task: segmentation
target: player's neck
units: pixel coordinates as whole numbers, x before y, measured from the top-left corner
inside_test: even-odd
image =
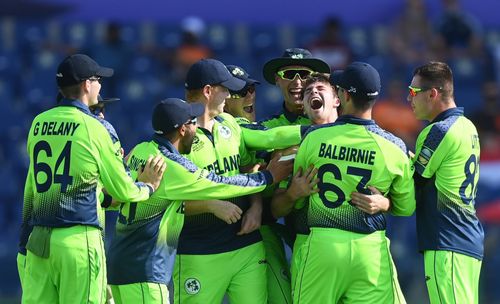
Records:
[[[206,110],[205,113],[201,116],[198,117],[197,123],[199,127],[209,130],[212,130],[214,123],[214,119]]]
[[[433,121],[438,115],[447,110],[454,108],[456,108],[456,105],[453,99],[451,99],[447,101],[441,101],[437,103],[432,112],[432,114],[430,118],[429,116],[429,121]]]

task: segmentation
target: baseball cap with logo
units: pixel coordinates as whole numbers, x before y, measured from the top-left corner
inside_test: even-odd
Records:
[[[226,67],[232,75],[246,82],[246,86],[260,84],[260,82],[254,79],[250,78],[250,75],[241,67],[234,65],[227,65]]]
[[[330,68],[328,64],[320,59],[314,58],[309,50],[300,48],[289,48],[284,51],[281,57],[276,58],[272,59],[265,63],[263,70],[263,75],[266,80],[267,81],[272,84],[275,84],[275,76],[279,69],[283,67],[295,65],[299,66],[303,66],[311,68],[314,72],[325,73],[330,73]]]
[[[168,133],[176,129],[190,120],[203,114],[205,110],[205,106],[201,103],[190,103],[178,98],[167,98],[156,105],[153,111],[152,118],[152,126],[156,134],[163,134]]]
[[[330,83],[337,85],[353,95],[367,98],[367,100],[372,100],[378,98],[381,88],[380,76],[377,70],[369,64],[364,62],[353,62],[341,71],[330,74]]]
[[[56,79],[58,87],[65,87],[77,84],[93,76],[102,77],[111,77],[114,71],[111,68],[101,67],[98,63],[88,56],[84,54],[74,54],[65,58],[59,65],[57,70]]]
[[[222,62],[214,59],[201,59],[190,67],[187,73],[185,84],[185,88],[189,90],[202,88],[206,85],[221,85],[232,91],[238,91],[244,88],[246,84],[245,81],[233,76]]]

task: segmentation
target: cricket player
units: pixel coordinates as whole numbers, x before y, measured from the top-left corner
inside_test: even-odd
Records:
[[[101,85],[101,77],[111,77],[114,70],[99,66],[94,60],[84,54],[75,54],[65,58],[58,67],[56,77],[59,89],[64,98],[57,106],[40,114],[34,119],[28,135],[27,148],[30,159],[30,164],[25,186],[23,214],[23,227],[33,227],[26,245],[27,250],[23,283],[23,303],[103,303],[105,299],[106,276],[103,243],[98,215],[99,203],[97,197],[99,181],[112,196],[125,201],[142,201],[148,199],[160,184],[165,165],[161,157],[149,158],[139,179],[144,182],[134,183],[124,169],[121,152],[117,151],[108,132],[101,122],[90,112],[89,107],[96,104]]]
[[[298,271],[295,283],[293,299],[295,303],[406,303],[401,292],[389,250],[389,242],[385,235],[386,221],[383,213],[368,214],[352,205],[350,194],[354,191],[367,192],[367,186],[373,186],[391,198],[391,213],[397,215],[411,215],[415,208],[414,188],[410,161],[403,141],[378,127],[371,118],[371,110],[380,90],[380,78],[378,73],[370,64],[359,62],[351,63],[342,73],[333,74],[331,82],[337,84],[337,93],[342,104],[343,114],[333,123],[315,127],[306,135],[298,150],[294,166],[294,174],[312,165],[318,170],[318,192],[311,195],[308,200],[309,205],[307,219],[311,232],[304,244],[298,250]],[[296,202],[296,208],[300,208],[305,204],[305,200]]]
[[[475,202],[479,172],[480,146],[476,128],[470,120],[465,117],[463,108],[457,107],[454,100],[453,77],[450,67],[444,62],[431,62],[415,69],[409,90],[408,98],[417,119],[430,121],[429,125],[422,130],[417,139],[415,155],[414,159],[417,208],[417,233],[419,250],[424,253],[426,283],[431,303],[478,303],[479,278],[483,254],[484,231],[476,215]]]
[[[17,263],[19,278],[20,278],[21,288],[23,287],[24,270],[25,266],[26,252],[26,244],[33,227],[27,223],[23,223],[21,230],[20,236],[19,247],[17,258]],[[121,148],[118,136],[113,126],[106,121],[104,121],[103,111],[106,104],[113,101],[119,100],[119,98],[103,98],[98,94],[98,103],[90,107],[89,108],[92,113],[97,116],[101,119],[101,121],[108,131],[114,144]],[[111,203],[112,198],[108,195],[101,192],[99,196],[99,201],[101,202],[101,206],[108,207]],[[104,231],[104,218],[103,209],[99,214],[99,222],[102,223],[103,233]],[[64,97],[59,93],[57,97],[57,102],[63,101]]]
[[[232,303],[263,303],[267,302],[266,269],[264,250],[258,230],[247,229],[245,223],[256,222],[256,217],[260,217],[260,203],[247,197],[239,197],[229,200],[243,211],[242,220],[229,225],[203,209],[203,204],[187,202],[185,210],[186,217],[179,241],[178,252],[175,263],[174,280],[175,300],[184,303],[219,303],[227,292]],[[229,96],[229,91],[239,91],[245,86],[245,82],[233,76],[221,62],[213,59],[203,59],[191,66],[186,77],[186,95],[189,102],[202,101],[206,108],[204,115],[198,117],[199,126],[191,152],[186,156],[198,166],[225,176],[232,176],[240,173],[240,167],[254,165],[247,149],[266,149],[283,148],[300,142],[302,128],[298,126],[290,126],[265,130],[240,127],[234,117],[223,112],[225,101]],[[194,290],[192,286],[202,286]]]
[[[199,103],[188,103],[178,98],[168,98],[159,103],[153,111],[152,122],[155,133],[152,141],[139,144],[132,151],[128,159],[128,163],[133,177],[137,176],[138,171],[149,155],[162,155],[168,166],[164,181],[150,199],[140,204],[135,203],[121,204],[115,236],[108,251],[108,264],[109,282],[112,286],[114,299],[118,303],[169,303],[167,286],[170,281],[177,244],[184,221],[184,200],[205,200],[234,197],[262,191],[266,186],[283,179],[292,168],[291,164],[272,162],[265,170],[255,174],[226,177],[219,176],[212,172],[199,168],[181,155],[190,153],[197,127],[196,117],[202,115],[205,109],[204,105]],[[195,282],[186,282],[190,289],[196,290]],[[218,201],[209,201],[213,204]]]
[[[275,187],[269,187],[256,198],[262,200],[261,221],[255,220],[255,226],[260,226],[259,231],[262,237],[265,251],[265,259],[267,266],[267,282],[268,304],[292,303],[290,285],[289,268],[285,254],[284,245],[281,239],[281,235],[277,231],[281,227],[271,213],[271,206],[270,201],[274,193]],[[246,85],[241,91],[230,91],[230,97],[226,99],[224,111],[234,116],[240,125],[245,127],[254,128],[259,127],[255,123],[256,99],[256,88],[260,83],[249,75],[242,67],[234,65],[226,65],[232,75],[246,82]],[[254,162],[265,162],[265,160],[271,154],[266,151],[250,151],[250,153],[255,160]]]
[[[290,271],[291,277],[292,289],[293,289],[297,271],[298,259],[297,252],[307,238],[310,232],[307,221],[307,216],[308,204],[305,204],[303,208],[297,209],[293,208],[296,201],[305,198],[318,191],[316,186],[318,179],[316,178],[317,170],[313,167],[299,169],[289,182],[282,182],[279,189],[277,189],[272,200],[271,207],[273,214],[276,218],[287,216],[292,225],[296,236],[293,246]],[[328,75],[318,73],[314,73],[307,77],[304,85],[303,98],[304,111],[314,126],[334,123],[338,116],[338,108],[340,105],[340,101],[336,93],[335,89],[330,83]]]
[[[330,69],[329,65],[320,59],[314,58],[309,50],[300,48],[289,48],[284,51],[281,57],[274,58],[265,63],[263,70],[263,75],[267,82],[271,84],[279,87],[283,95],[284,100],[282,113],[260,121],[258,123],[270,128],[287,125],[311,125],[311,121],[304,113],[304,107],[302,101],[302,95],[303,85],[306,77],[314,72],[323,73],[330,73]]]

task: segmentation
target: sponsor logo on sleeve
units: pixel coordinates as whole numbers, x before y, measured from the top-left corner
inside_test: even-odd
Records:
[[[427,165],[432,155],[432,151],[429,149],[425,147],[423,147],[423,148],[419,154],[417,160],[417,162],[424,166]]]

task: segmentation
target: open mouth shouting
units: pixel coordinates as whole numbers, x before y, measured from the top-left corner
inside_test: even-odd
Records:
[[[310,106],[312,110],[318,110],[322,108],[323,106],[323,100],[318,96],[313,96],[309,101]]]

